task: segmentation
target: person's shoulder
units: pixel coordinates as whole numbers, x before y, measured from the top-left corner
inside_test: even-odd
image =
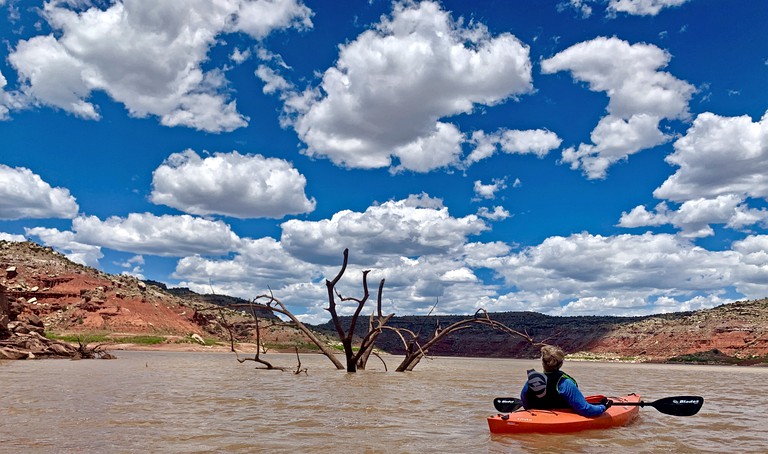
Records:
[[[576,381],[573,377],[568,374],[564,372],[563,371],[561,377],[560,375],[559,384],[561,385],[566,384],[566,386],[574,386],[578,387],[578,385]]]
[[[562,375],[563,378],[566,378],[575,381],[575,379],[569,374],[563,371],[560,371]]]

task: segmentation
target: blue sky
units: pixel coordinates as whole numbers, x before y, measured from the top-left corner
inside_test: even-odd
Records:
[[[286,0],[132,1],[80,0],[38,1],[0,0],[0,239],[38,241],[85,265],[193,289],[250,298],[270,290],[306,321],[326,321],[324,279],[337,273],[344,248],[350,249],[350,266],[339,290],[346,296],[361,296],[361,270],[370,269],[371,290],[385,277],[384,310],[401,314],[452,313],[528,310],[555,315],[637,315],[706,308],[736,300],[768,297],[768,38],[768,2],[757,0],[590,0],[394,2],[376,0],[339,2]]]

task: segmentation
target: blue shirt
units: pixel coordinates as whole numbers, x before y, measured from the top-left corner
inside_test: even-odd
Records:
[[[569,379],[562,379],[558,385],[558,391],[565,399],[576,413],[582,416],[589,417],[597,416],[603,413],[607,409],[603,404],[594,405],[587,402],[584,396],[573,381]],[[521,398],[524,408],[529,409],[526,397],[528,389],[528,383],[526,382],[521,393]]]

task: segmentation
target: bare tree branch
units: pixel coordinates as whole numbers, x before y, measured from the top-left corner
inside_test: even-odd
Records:
[[[405,342],[403,335],[399,336],[404,340],[404,344],[406,351],[406,356],[396,370],[399,371],[409,371],[413,369],[433,345],[452,333],[469,327],[473,324],[479,324],[503,331],[515,336],[521,337],[530,343],[535,344],[534,340],[526,333],[521,332],[508,327],[498,321],[492,320],[485,309],[478,309],[472,318],[462,320],[454,323],[443,329],[438,325],[432,336],[427,342],[421,346],[414,335],[410,342]]]
[[[368,359],[374,348],[377,339],[390,319],[394,316],[394,313],[384,316],[382,312],[382,306],[383,290],[385,279],[382,279],[379,285],[377,297],[377,305],[376,326],[374,326],[374,314],[369,318],[368,331],[362,342],[356,358],[357,367],[361,369],[365,369]]]
[[[335,353],[308,328],[290,312],[280,300],[270,293],[256,296],[251,302],[247,303],[234,304],[227,306],[233,308],[246,308],[268,310],[285,316],[291,320],[292,324],[298,328],[311,342],[315,344],[328,359],[335,365],[337,369],[344,369],[344,365],[340,362]]]
[[[294,371],[294,375],[298,375],[303,372],[306,375],[308,375],[307,370],[307,368],[302,368],[301,366],[301,362],[299,354],[298,347],[295,348],[295,349],[297,360],[297,367],[295,373]]]

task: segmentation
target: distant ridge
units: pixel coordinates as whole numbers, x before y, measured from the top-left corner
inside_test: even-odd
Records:
[[[768,363],[768,298],[754,301],[741,301],[699,311],[632,317],[594,316],[552,316],[531,312],[515,312],[489,313],[490,317],[516,330],[527,333],[536,341],[559,345],[568,353],[584,359],[633,361],[753,364]],[[458,332],[431,348],[429,353],[436,355],[529,358],[539,357],[538,348],[517,337],[482,326],[473,326]],[[470,316],[450,315],[433,316],[394,316],[388,324],[393,327],[403,327],[422,334],[421,341],[426,341],[438,325],[444,327]],[[402,341],[395,335],[385,331],[376,346],[391,353],[402,353]],[[333,325],[329,322],[315,328],[325,332],[333,332]],[[358,326],[358,335],[364,335],[363,327]]]

